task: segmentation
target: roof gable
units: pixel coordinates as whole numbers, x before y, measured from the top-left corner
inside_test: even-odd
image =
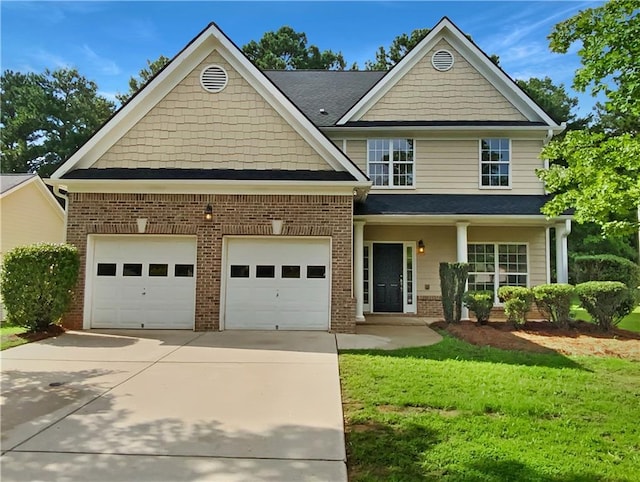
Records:
[[[4,199],[13,194],[18,192],[25,193],[33,193],[38,196],[51,206],[56,215],[62,218],[64,213],[64,209],[52,193],[47,187],[41,178],[36,174],[2,174],[0,177],[0,199]]]
[[[497,114],[503,119],[489,118],[470,119],[467,111],[464,118],[453,119],[450,114],[443,118],[435,118],[448,108],[449,103],[444,103],[452,94],[436,84],[427,92],[441,97],[441,101],[433,102],[429,108],[431,117],[416,120],[500,120],[542,122],[557,131],[563,130],[534,101],[523,92],[507,74],[498,67],[445,16],[418,45],[417,45],[397,64],[343,116],[337,121],[337,125],[346,125],[350,122],[368,120],[390,120],[380,118],[384,109],[398,102],[403,103],[402,97],[407,95],[407,89],[402,89],[403,83],[414,87],[419,80],[421,71],[431,77],[433,72],[440,74],[431,67],[431,53],[438,49],[450,47],[454,51],[454,70],[456,65],[455,61],[461,61],[465,76],[469,78],[474,88],[501,102]],[[413,115],[424,115],[426,108],[417,108],[411,99],[405,99],[404,103],[412,106]],[[467,86],[459,85],[457,92],[463,92]],[[422,82],[429,83],[428,79],[420,78]],[[396,94],[391,91],[399,86]],[[472,109],[470,117],[475,117]],[[488,86],[493,92],[487,91]]]
[[[51,176],[52,180],[59,180],[68,172],[75,169],[89,169],[122,139],[129,143],[143,142],[143,148],[153,151],[154,147],[135,137],[136,126],[157,106],[187,77],[197,69],[211,60],[210,56],[215,52],[225,64],[253,89],[265,104],[277,114],[316,156],[328,165],[324,168],[350,173],[356,181],[368,182],[366,176],[322,133],[313,124],[267,77],[248,60],[236,45],[231,42],[214,24],[210,25],[186,47],[134,97],[127,103],[84,145],[75,153]],[[254,120],[261,121],[269,129],[274,127],[268,124],[269,118],[264,119],[259,117],[264,113],[258,108],[254,114]],[[187,106],[184,112],[177,114],[179,119],[184,121],[191,106]],[[278,140],[266,135],[271,145],[276,145]],[[285,169],[296,169],[300,166],[284,166]],[[113,165],[108,164],[102,167],[126,167]],[[168,164],[162,167],[176,167]],[[316,161],[314,168],[320,167]],[[300,146],[294,146],[294,151]]]

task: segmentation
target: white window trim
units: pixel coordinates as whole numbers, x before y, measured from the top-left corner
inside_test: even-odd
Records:
[[[482,139],[504,139],[505,137],[494,136],[496,137],[483,137],[478,139],[478,185],[480,190],[512,190],[513,157],[512,138],[507,138],[509,142],[509,161],[508,186],[484,186],[482,183]]]
[[[526,273],[511,273],[514,275],[521,275],[526,274],[526,288],[531,288],[530,247],[530,242],[508,241],[509,242],[501,241],[500,242],[494,241],[475,241],[467,243],[467,246],[474,245],[486,245],[493,244],[495,250],[494,271],[491,273],[487,273],[494,276],[494,306],[501,307],[504,305],[498,298],[499,280],[500,271],[496,271],[499,262],[498,253],[498,245],[526,245]],[[469,274],[478,273],[469,271]],[[505,275],[509,275],[510,273],[504,273]],[[497,272],[498,277],[495,276]]]
[[[374,314],[373,308],[374,302],[374,294],[372,288],[375,275],[373,269],[373,244],[403,244],[403,285],[402,289],[403,299],[403,309],[402,313],[409,314],[413,314],[417,313],[417,256],[417,244],[414,240],[409,242],[403,241],[380,241],[371,240],[363,242],[363,246],[368,247],[369,251],[368,267],[369,273],[369,303],[363,305],[363,313]],[[406,253],[407,247],[411,247],[413,252],[412,261],[413,284],[412,299],[412,303],[409,304],[405,295],[407,292],[407,258]]]
[[[412,185],[401,186],[389,185],[384,186],[372,184],[371,189],[374,190],[416,190],[416,161],[417,157],[416,148],[416,139],[407,137],[372,137],[366,139],[366,166],[367,168],[366,173],[369,178],[370,158],[369,141],[374,140],[384,140],[389,142],[389,149],[391,149],[391,142],[394,140],[404,139],[412,141],[413,147],[413,159],[412,163],[413,168],[412,179]],[[391,183],[393,180],[393,163],[392,156],[390,156],[389,165],[389,179]],[[409,164],[405,162],[398,162],[398,164]]]

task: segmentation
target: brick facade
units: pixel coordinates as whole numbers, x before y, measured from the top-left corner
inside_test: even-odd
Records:
[[[441,298],[440,296],[425,296],[417,295],[417,315],[431,318],[435,317],[439,318],[443,318],[443,312]]]
[[[278,218],[284,221],[281,236],[331,236],[332,243],[331,300],[331,331],[349,333],[355,332],[355,301],[352,295],[352,196],[294,195],[132,194],[91,193],[69,193],[67,241],[78,247],[81,258],[81,274],[76,288],[74,303],[64,319],[65,326],[75,329],[82,329],[87,243],[88,234],[137,234],[136,218],[148,219],[145,236],[164,234],[188,234],[197,236],[197,264],[195,330],[219,330],[220,295],[222,260],[222,240],[225,235],[272,235],[271,221]],[[203,210],[210,203],[214,210],[213,221],[204,221]]]

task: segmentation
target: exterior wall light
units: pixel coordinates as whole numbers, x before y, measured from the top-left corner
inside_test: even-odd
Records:
[[[211,204],[208,204],[204,210],[204,219],[207,221],[209,221],[213,219],[213,209]]]
[[[425,252],[425,245],[423,240],[421,238],[418,243],[418,254],[424,254]]]

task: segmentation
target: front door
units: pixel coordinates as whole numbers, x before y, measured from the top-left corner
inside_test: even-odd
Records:
[[[381,244],[373,243],[373,271],[374,291],[373,308],[374,312],[403,312],[403,307],[402,287],[403,283],[402,277],[403,269],[403,244]]]

